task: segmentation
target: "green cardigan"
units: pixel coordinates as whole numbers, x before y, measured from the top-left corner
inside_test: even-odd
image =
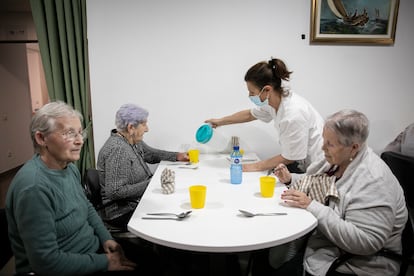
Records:
[[[6,199],[6,211],[8,222],[9,237],[15,257],[16,273],[32,271],[41,275],[80,275],[107,270],[108,262],[106,255],[96,253],[104,242],[112,238],[93,207],[86,198],[81,185],[79,172],[74,164],[70,164],[63,170],[51,170],[44,164],[39,155],[35,155],[17,173],[9,188]]]

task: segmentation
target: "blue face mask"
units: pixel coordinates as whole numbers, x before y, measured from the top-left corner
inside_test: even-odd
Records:
[[[268,98],[267,98],[262,102],[260,98],[261,93],[264,91],[263,88],[258,95],[253,96],[249,96],[249,99],[257,106],[261,106],[268,105]]]

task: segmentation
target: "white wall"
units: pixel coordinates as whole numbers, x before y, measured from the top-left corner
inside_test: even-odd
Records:
[[[114,126],[115,111],[124,103],[133,102],[149,110],[149,130],[144,139],[152,146],[178,151],[182,145],[194,142],[194,133],[205,119],[227,115],[236,111],[252,107],[243,79],[247,69],[258,61],[266,60],[273,56],[283,59],[293,72],[291,83],[293,90],[305,97],[317,108],[324,117],[342,108],[353,108],[364,112],[372,122],[369,143],[374,150],[379,151],[407,125],[414,121],[412,74],[414,70],[414,38],[413,34],[414,18],[414,0],[401,0],[394,46],[309,45],[310,1],[296,0],[207,0],[156,0],[152,1],[132,0],[88,0],[87,5],[88,31],[92,102],[96,155]],[[263,159],[278,152],[277,142],[273,136],[273,126],[258,121],[242,125],[221,127],[221,131],[229,135],[240,135],[244,149],[254,149]],[[301,40],[301,34],[307,35],[305,40]]]

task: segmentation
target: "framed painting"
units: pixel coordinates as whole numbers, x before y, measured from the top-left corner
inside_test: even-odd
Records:
[[[390,45],[394,44],[399,4],[399,0],[312,0],[311,17],[311,43],[322,43],[345,44],[349,43],[360,44],[375,44]]]

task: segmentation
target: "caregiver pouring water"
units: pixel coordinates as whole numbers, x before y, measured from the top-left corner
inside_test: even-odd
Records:
[[[320,115],[307,100],[297,94],[290,91],[286,85],[291,73],[281,59],[273,58],[267,62],[260,62],[251,67],[246,73],[245,78],[250,100],[256,105],[256,108],[243,110],[228,116],[216,119],[212,118],[205,121],[205,123],[209,123],[214,128],[225,125],[248,122],[258,119],[267,123],[273,120],[275,128],[279,135],[279,141],[281,153],[268,159],[260,161],[255,163],[243,164],[243,171],[262,171],[274,168],[281,163],[286,164],[291,172],[304,172],[311,162],[323,157],[321,132],[323,128],[323,120]]]

